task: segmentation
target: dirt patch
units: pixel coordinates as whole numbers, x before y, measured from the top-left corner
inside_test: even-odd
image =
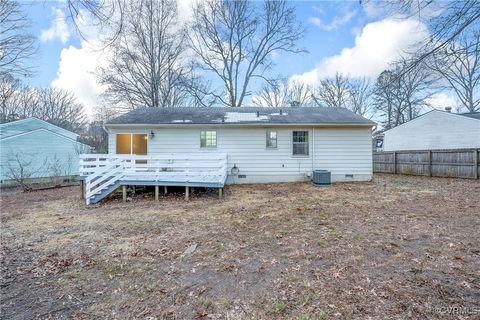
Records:
[[[336,184],[329,188],[316,188],[307,183],[229,186],[224,200],[219,201],[215,193],[205,194],[194,193],[189,202],[185,202],[181,194],[165,196],[156,204],[151,193],[133,198],[133,202],[123,203],[116,197],[97,205],[87,206],[80,200],[78,187],[2,195],[1,270],[1,315],[6,319],[66,318],[87,319],[108,318],[125,319],[136,318],[319,319],[371,318],[426,319],[446,318],[447,307],[464,307],[463,314],[451,317],[475,318],[480,307],[480,224],[479,181],[452,179],[378,175],[373,182]]]

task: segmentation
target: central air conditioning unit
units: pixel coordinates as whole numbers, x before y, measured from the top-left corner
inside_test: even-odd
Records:
[[[327,170],[314,170],[313,172],[313,176],[312,181],[315,186],[330,186],[331,184],[331,172]]]

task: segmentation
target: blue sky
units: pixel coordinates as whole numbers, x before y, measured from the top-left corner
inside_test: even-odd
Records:
[[[300,1],[294,3],[297,10],[297,16],[306,28],[305,37],[299,45],[309,51],[300,57],[294,57],[290,55],[279,57],[276,66],[276,71],[286,76],[300,72],[304,72],[314,67],[319,57],[333,55],[343,48],[350,46],[355,42],[353,32],[361,27],[367,20],[365,14],[358,14],[362,8],[358,1],[354,1],[342,3],[332,2]],[[29,80],[35,85],[48,85],[55,79],[62,49],[72,46],[80,47],[80,40],[77,34],[70,30],[70,38],[64,43],[58,38],[47,41],[40,41],[40,51],[36,61],[39,66],[36,77]],[[62,1],[37,1],[32,3],[23,2],[32,21],[32,33],[40,39],[42,31],[48,30],[59,18],[55,14],[55,10],[63,7]],[[327,25],[333,23],[336,17],[348,16],[348,12],[355,12],[354,17],[332,29],[327,29],[316,26],[310,19],[320,19]]]
[[[397,19],[384,15],[372,1],[363,6],[357,1],[342,2],[310,1],[296,1],[297,17],[306,29],[305,37],[298,45],[307,49],[308,53],[298,56],[283,54],[275,57],[276,66],[274,72],[288,78],[292,78],[311,83],[338,71],[355,76],[365,76],[373,79],[387,66],[389,61],[395,58],[414,42],[423,38],[428,32],[425,27],[417,21]],[[92,52],[90,43],[83,41],[73,30],[64,17],[64,3],[55,1],[22,2],[32,21],[32,31],[39,39],[40,51],[34,62],[38,65],[36,76],[28,80],[31,85],[46,86],[53,85],[74,91],[90,113],[98,102],[98,94],[102,91],[91,72],[103,62],[104,53]],[[179,10],[188,11],[192,0],[180,0]],[[443,107],[443,103],[452,104],[451,97],[444,96],[438,98],[439,107]]]

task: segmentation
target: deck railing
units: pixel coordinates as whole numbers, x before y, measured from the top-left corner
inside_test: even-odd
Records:
[[[85,197],[88,198],[111,185],[119,181],[135,183],[143,181],[160,185],[165,181],[171,184],[188,185],[188,183],[218,183],[223,184],[227,176],[227,155],[220,153],[206,153],[184,154],[176,153],[153,155],[121,155],[99,154],[84,154],[80,155],[79,167],[79,174],[85,179]]]

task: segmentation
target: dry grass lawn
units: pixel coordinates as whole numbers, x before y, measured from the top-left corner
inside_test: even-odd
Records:
[[[88,207],[80,200],[78,187],[24,193],[2,192],[1,208],[1,316],[5,319],[71,318],[78,319],[192,319],[196,318],[231,319],[427,319],[447,318],[444,307],[464,307],[465,313],[454,318],[480,318],[480,181],[469,180],[378,175],[373,182],[336,184],[329,188],[316,188],[307,183],[231,186],[226,189],[226,199],[219,201],[215,193],[196,194],[186,203],[181,194],[162,197],[160,203],[153,202],[151,194],[134,197],[132,202],[123,204],[118,197]]]

